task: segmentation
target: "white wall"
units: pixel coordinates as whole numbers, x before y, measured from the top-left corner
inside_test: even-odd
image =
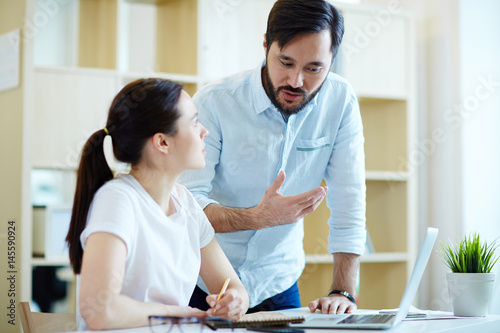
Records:
[[[456,239],[471,231],[477,231],[490,242],[500,236],[500,172],[500,102],[500,27],[497,17],[500,12],[500,2],[493,0],[444,0],[438,1],[428,0],[417,5],[415,1],[412,8],[417,12],[418,37],[419,78],[420,143],[426,143],[429,148],[425,163],[421,170],[421,228],[430,225],[440,228],[439,239],[444,241]],[[421,301],[418,306],[438,310],[451,310],[445,274],[448,270],[437,253],[431,259],[426,274],[426,279],[420,289]],[[500,276],[497,280],[490,313],[500,313]],[[495,272],[500,274],[500,264],[496,264]]]
[[[463,206],[464,232],[477,231],[489,242],[500,239],[500,78],[500,22],[497,18],[500,14],[500,1],[494,0],[460,0],[459,5],[460,77],[460,101],[461,111],[459,120],[462,138],[463,196]],[[500,313],[500,262],[495,268],[497,279],[493,300],[490,309],[490,313]]]
[[[449,119],[455,115],[454,107],[460,99],[459,51],[458,31],[458,8],[456,0],[444,0],[438,1],[428,0],[419,8],[421,14],[419,23],[420,31],[419,44],[424,50],[420,55],[422,65],[419,78],[420,93],[420,102],[419,106],[421,125],[419,142],[428,144],[427,160],[421,171],[422,180],[420,184],[421,211],[427,213],[421,215],[421,230],[430,225],[439,228],[438,240],[446,240],[462,233],[463,228],[462,199],[462,175],[461,156],[462,152],[460,132]],[[447,270],[438,253],[439,243],[437,243],[435,254],[431,258],[426,273],[426,280],[419,290],[423,301],[417,306],[438,310],[451,310],[446,281]]]
[[[492,0],[438,0],[415,1],[411,0],[398,0],[402,6],[413,11],[416,23],[417,39],[417,64],[419,128],[418,144],[427,147],[425,158],[419,167],[419,202],[420,237],[427,226],[436,226],[440,229],[439,240],[453,240],[471,231],[477,231],[489,241],[500,238],[500,143],[500,34],[500,23],[497,19],[500,13],[500,1]],[[436,252],[431,258],[419,291],[418,307],[440,310],[451,310],[445,275],[448,270]],[[495,268],[497,279],[490,313],[500,313],[500,262]],[[387,0],[362,0],[366,4],[387,5]]]
[[[32,20],[26,20],[26,33],[30,36],[34,36],[34,53],[35,51],[34,64],[37,66],[66,66],[71,67],[77,65],[78,15],[79,1],[74,0],[70,1],[60,2],[36,1],[35,14]]]

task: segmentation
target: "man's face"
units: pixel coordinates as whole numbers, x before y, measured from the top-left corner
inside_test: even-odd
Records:
[[[283,113],[289,115],[299,112],[316,94],[320,89],[327,76],[332,62],[331,41],[330,32],[326,29],[318,33],[310,33],[298,35],[280,49],[276,41],[272,44],[267,55],[266,67],[263,70],[263,83],[265,91],[275,106]],[[266,47],[265,41],[263,46]]]

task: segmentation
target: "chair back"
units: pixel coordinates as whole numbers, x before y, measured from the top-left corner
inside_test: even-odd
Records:
[[[65,332],[76,331],[76,315],[74,314],[45,313],[39,312],[31,312],[29,302],[19,302],[19,312],[22,326],[24,333],[42,333]]]

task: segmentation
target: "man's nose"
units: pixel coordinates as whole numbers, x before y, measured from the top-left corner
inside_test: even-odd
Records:
[[[303,83],[303,74],[301,70],[294,70],[296,71],[291,71],[288,78],[288,84],[294,88],[302,87]]]

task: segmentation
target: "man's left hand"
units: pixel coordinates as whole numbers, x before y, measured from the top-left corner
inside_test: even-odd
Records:
[[[309,303],[309,308],[312,314],[317,310],[319,310],[324,314],[342,314],[346,313],[348,314],[353,313],[357,310],[357,305],[345,297],[341,295],[329,295],[331,296],[322,297],[314,300]]]

